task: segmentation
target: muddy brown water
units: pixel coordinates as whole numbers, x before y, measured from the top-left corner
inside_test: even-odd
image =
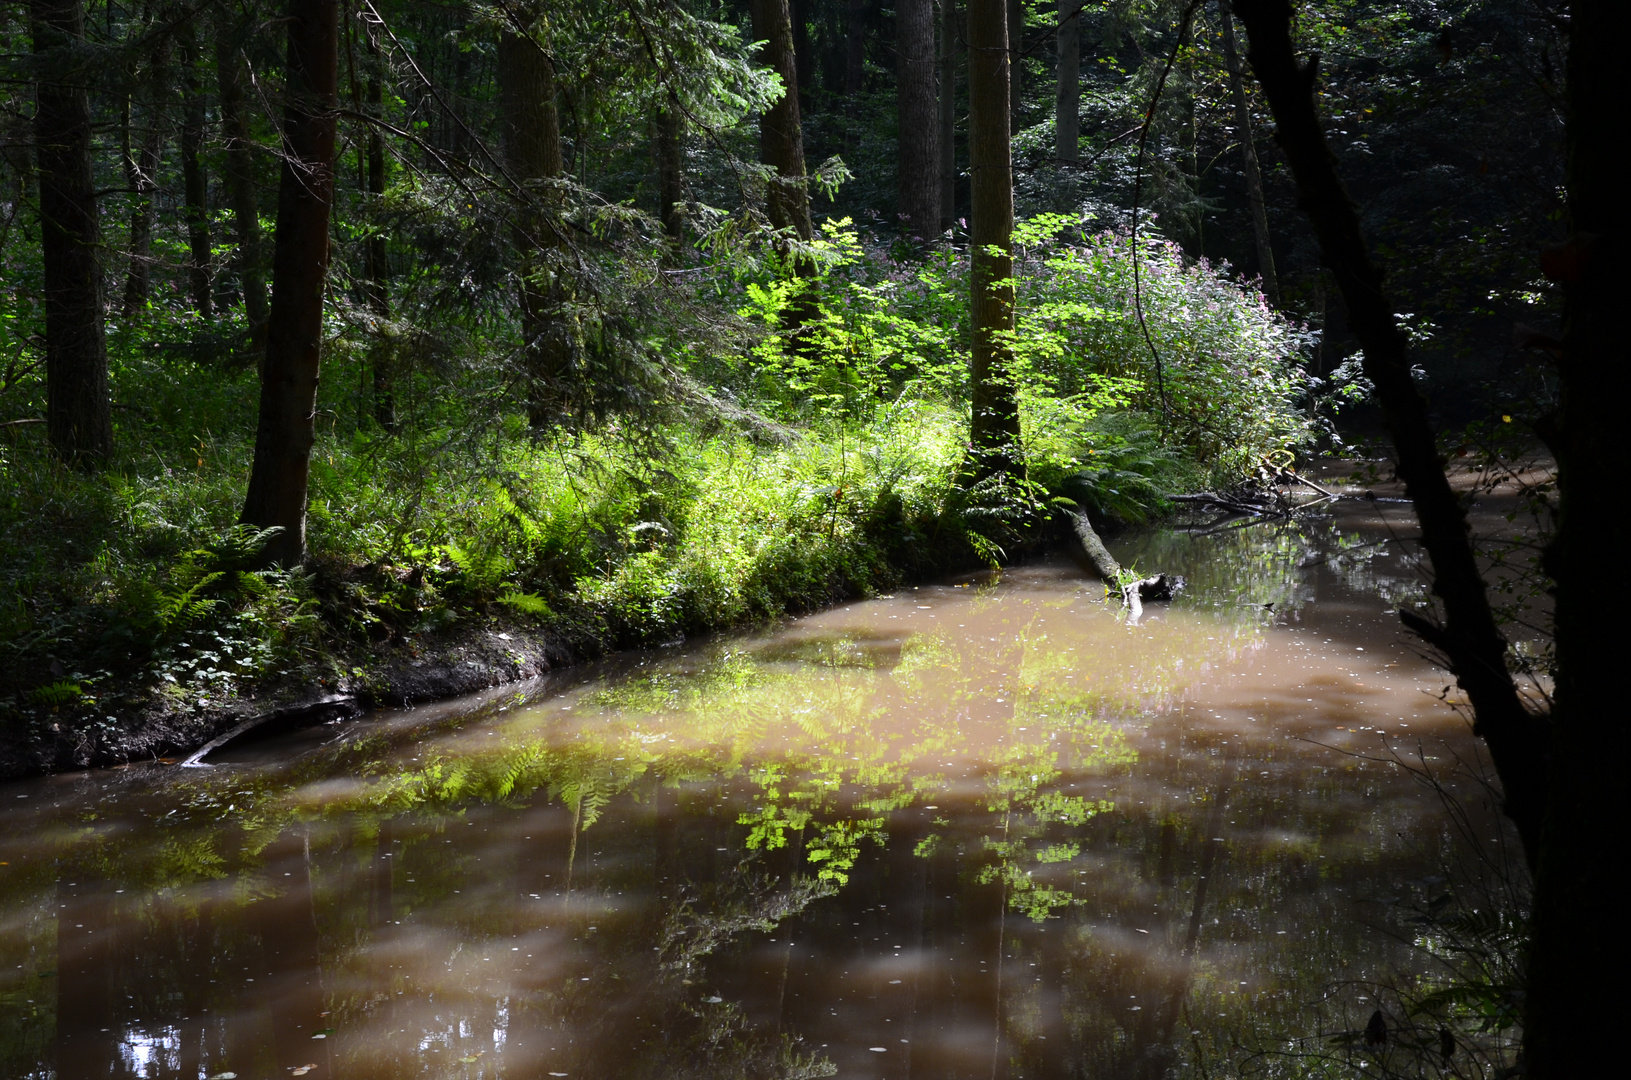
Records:
[[[907,589],[754,633],[629,656],[467,701],[385,715],[229,752],[201,770],[149,765],[0,786],[0,1074],[9,1077],[484,1077],[1153,1077],[1201,1074],[1299,1038],[1364,1026],[1380,982],[1408,982],[1431,972],[1405,917],[1471,857],[1501,857],[1505,834],[1455,762],[1477,758],[1463,719],[1442,699],[1447,677],[1400,635],[1395,610],[1421,596],[1402,515],[1345,503],[1338,516],[1209,532],[1157,531],[1112,544],[1123,561],[1187,575],[1189,591],[1132,626],[1068,558]],[[1466,814],[1389,761],[1395,756],[1439,771]]]

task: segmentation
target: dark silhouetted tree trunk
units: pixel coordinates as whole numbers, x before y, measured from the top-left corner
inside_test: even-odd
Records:
[[[558,305],[558,287],[546,253],[558,241],[549,210],[556,198],[548,183],[565,172],[553,61],[543,46],[531,36],[532,26],[507,27],[501,32],[498,50],[498,79],[503,123],[505,164],[512,178],[523,187],[527,206],[518,217],[517,241],[522,250],[519,269],[521,284],[520,306],[527,378],[529,423],[537,430],[549,425],[566,401],[563,385],[569,353],[562,328],[551,314]]]
[[[1631,32],[1631,7],[1617,0],[1577,0],[1572,4],[1566,90],[1566,180],[1569,241],[1542,256],[1542,267],[1565,290],[1560,409],[1555,430],[1544,431],[1558,459],[1559,531],[1544,560],[1555,581],[1556,660],[1546,810],[1534,903],[1524,1033],[1525,1057],[1532,1080],[1556,1080],[1600,1074],[1614,1054],[1594,1033],[1621,1030],[1623,1001],[1616,992],[1586,989],[1628,960],[1622,885],[1614,884],[1628,858],[1623,762],[1631,734],[1625,720],[1624,665],[1631,650],[1618,579],[1601,572],[1626,550],[1625,514],[1613,492],[1629,468],[1623,409],[1631,391],[1631,354],[1625,328],[1626,297],[1631,294],[1631,267],[1623,254],[1631,232],[1631,206],[1624,192],[1631,156],[1624,131],[1625,75],[1624,44]]]
[[[1009,103],[1011,119],[1011,132],[1018,132],[1022,127],[1024,65],[1019,56],[1024,47],[1024,20],[1025,16],[1023,0],[1007,0],[1007,39],[1009,43]]]
[[[1219,0],[1223,44],[1235,108],[1237,133],[1241,144],[1243,173],[1246,181],[1249,207],[1252,216],[1259,272],[1263,282],[1264,291],[1271,304],[1279,305],[1279,290],[1267,218],[1263,184],[1255,144],[1251,112],[1235,42],[1232,11],[1229,0]]]
[[[29,12],[34,54],[44,67],[37,88],[34,128],[38,170],[46,334],[47,426],[50,445],[62,459],[86,466],[102,463],[112,452],[112,429],[104,323],[102,273],[99,260],[100,231],[91,162],[92,128],[85,73],[75,68],[75,52],[84,42],[84,12],[81,0],[31,0]]]
[[[329,221],[333,202],[338,78],[338,5],[336,0],[289,0],[287,23],[288,44],[283,132],[284,161],[281,169],[273,264],[273,284],[253,466],[242,518],[246,524],[284,529],[266,549],[269,560],[289,567],[304,561],[307,494],[320,364],[323,306],[330,255]]]
[[[168,67],[169,38],[165,35],[154,50],[139,88],[125,98],[122,120],[122,140],[126,182],[133,195],[129,230],[128,265],[122,308],[125,319],[133,317],[145,307],[151,293],[153,205],[167,119]],[[132,124],[142,120],[139,152],[132,149]]]
[[[899,0],[896,6],[899,149],[899,207],[908,235],[922,242],[938,234],[940,221],[939,130],[936,94],[934,0]]]
[[[1010,374],[1014,305],[1011,246],[1014,212],[1009,118],[1009,48],[1004,0],[968,0],[969,138],[972,191],[971,239],[972,277],[971,440],[973,456],[970,469],[977,480],[998,471],[1017,475],[1022,465],[1018,455],[1019,417]]]
[[[810,41],[808,25],[812,0],[790,0],[790,12],[801,112],[809,107],[809,92],[815,81],[815,54]]]
[[[254,144],[247,117],[244,86],[244,63],[232,29],[224,20],[218,28],[216,62],[225,155],[224,177],[234,224],[234,238],[237,249],[234,265],[254,352],[260,357],[264,350],[269,311],[254,172]]]
[[[380,217],[387,181],[384,145],[378,126],[368,126],[366,149],[366,178],[371,214],[375,219],[365,247],[366,292],[370,308],[382,325],[391,317],[386,237]],[[394,431],[397,423],[394,387],[394,348],[392,335],[380,334],[371,349],[372,401],[375,419],[385,431]],[[366,105],[370,116],[379,120],[384,115],[381,58],[371,28],[366,36],[370,66],[366,89]]]
[[[1362,345],[1365,376],[1372,381],[1395,447],[1399,471],[1414,505],[1434,574],[1433,591],[1443,604],[1444,623],[1437,627],[1414,615],[1403,616],[1410,627],[1445,654],[1475,712],[1474,731],[1486,741],[1504,788],[1506,810],[1519,831],[1531,866],[1537,857],[1544,796],[1544,722],[1527,711],[1506,669],[1506,642],[1492,613],[1471,543],[1465,512],[1445,473],[1425,400],[1412,378],[1408,343],[1361,233],[1357,210],[1342,185],[1314,105],[1315,67],[1296,63],[1290,36],[1291,11],[1287,0],[1237,0],[1236,8],[1250,33],[1249,59],[1269,101],[1277,126],[1276,138],[1286,156],[1327,264],[1342,291],[1351,326]]]
[[[189,254],[189,288],[196,313],[207,319],[214,313],[211,277],[211,245],[207,201],[207,183],[201,157],[206,125],[206,104],[198,70],[199,59],[193,20],[186,20],[178,29],[183,104],[180,149],[184,191],[184,215],[188,234]]]
[[[667,96],[667,105],[659,113],[656,119],[655,146],[657,162],[659,215],[665,233],[676,252],[683,241],[683,219],[684,185],[683,152],[684,117],[674,96],[671,91]]]
[[[865,45],[870,13],[870,0],[845,0],[845,95],[852,98],[859,94],[864,87],[865,63]],[[763,35],[756,33],[756,37],[762,39]]]
[[[797,91],[796,59],[793,51],[788,0],[751,0],[753,38],[766,42],[759,60],[780,76],[787,92],[760,117],[761,158],[774,172],[767,196],[768,212],[772,225],[779,229],[791,228],[800,240],[808,241],[813,237]]]
[[[939,127],[941,227],[948,230],[953,224],[956,216],[956,155],[955,132],[956,73],[959,33],[955,0],[938,0],[940,7],[940,72],[938,114]]]
[[[1079,119],[1081,90],[1080,81],[1080,14],[1081,0],[1060,0],[1057,7],[1059,24],[1056,36],[1057,70],[1055,118],[1056,128],[1056,156],[1059,161],[1073,163],[1079,161],[1080,124]]]

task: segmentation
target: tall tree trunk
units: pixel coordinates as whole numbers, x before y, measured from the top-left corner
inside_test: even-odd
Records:
[[[683,223],[684,181],[683,156],[684,118],[675,95],[670,91],[667,95],[667,103],[656,118],[655,147],[657,160],[659,217],[673,249],[677,252],[683,242]]]
[[[1484,738],[1504,788],[1506,812],[1516,825],[1531,867],[1538,857],[1545,786],[1546,723],[1529,712],[1506,670],[1506,642],[1493,616],[1472,545],[1464,508],[1446,477],[1425,400],[1413,381],[1407,339],[1398,324],[1380,272],[1366,249],[1355,207],[1343,187],[1314,105],[1315,66],[1297,64],[1290,36],[1291,10],[1287,0],[1237,0],[1237,9],[1250,34],[1249,59],[1274,113],[1278,140],[1299,188],[1300,202],[1312,221],[1324,261],[1339,284],[1351,325],[1363,348],[1364,372],[1374,385],[1397,454],[1397,469],[1413,502],[1434,575],[1433,591],[1443,604],[1444,624],[1435,626],[1418,616],[1401,614],[1408,626],[1445,654],[1474,710],[1474,733]]]
[[[940,221],[939,132],[936,97],[934,0],[898,0],[896,8],[899,147],[899,202],[908,235],[921,242],[937,235]]]
[[[1544,561],[1555,580],[1556,673],[1546,816],[1535,892],[1524,1042],[1530,1078],[1556,1080],[1598,1074],[1608,1052],[1590,1033],[1617,1030],[1623,1010],[1617,994],[1582,992],[1607,970],[1621,970],[1628,953],[1616,868],[1629,860],[1622,761],[1631,738],[1624,720],[1623,671],[1630,647],[1619,580],[1600,572],[1624,552],[1626,529],[1614,485],[1628,470],[1623,411],[1631,385],[1631,355],[1623,323],[1631,272],[1622,253],[1631,233],[1631,213],[1624,187],[1631,163],[1622,125],[1625,84],[1623,45],[1631,31],[1631,7],[1615,0],[1577,0],[1572,4],[1566,90],[1566,187],[1570,239],[1559,249],[1542,254],[1542,267],[1565,291],[1559,430],[1547,433],[1559,465],[1559,529]]]
[[[759,60],[781,77],[786,91],[760,118],[761,159],[772,171],[767,187],[767,214],[773,229],[790,229],[798,240],[809,243],[814,237],[805,167],[795,57],[793,47],[788,0],[751,0],[752,31],[755,39],[766,41]],[[803,329],[815,320],[819,310],[813,288],[797,289],[782,316],[782,327],[797,353],[807,349],[808,341]],[[809,258],[796,257],[791,260],[793,274],[800,278],[814,277],[817,268]]]
[[[384,144],[378,127],[370,123],[366,143],[366,179],[372,225],[365,248],[366,292],[370,308],[382,325],[391,317],[386,236],[380,218],[387,182]],[[394,390],[394,349],[392,336],[380,333],[371,348],[372,401],[375,420],[386,432],[395,430],[397,420]],[[366,36],[370,67],[366,87],[366,103],[369,115],[377,120],[383,117],[382,59],[371,27]]]
[[[1016,133],[1024,126],[1022,120],[1024,67],[1020,54],[1024,47],[1025,12],[1023,0],[1007,0],[1006,14],[1009,55],[1009,103],[1011,119],[1011,132]]]
[[[234,225],[234,238],[237,249],[234,264],[253,350],[259,357],[264,351],[270,310],[262,256],[262,245],[254,171],[254,144],[247,116],[244,86],[244,60],[235,39],[235,31],[223,18],[218,27],[216,63],[225,152],[225,179]]]
[[[1081,0],[1059,0],[1057,8],[1059,24],[1056,36],[1057,71],[1055,121],[1056,127],[1056,158],[1063,163],[1079,162],[1080,120],[1080,16]]]
[[[802,111],[809,109],[809,92],[815,81],[815,54],[810,41],[808,25],[812,0],[790,0],[790,12],[800,106]]]
[[[201,156],[206,124],[206,103],[198,72],[199,61],[194,22],[190,19],[183,22],[177,30],[182,71],[183,108],[180,147],[184,189],[184,212],[189,244],[189,287],[195,311],[206,320],[214,314],[211,276],[211,246],[207,202],[207,184]]]
[[[774,171],[767,196],[768,215],[774,228],[791,228],[799,239],[809,241],[813,236],[806,175],[797,87],[796,60],[793,50],[788,0],[751,0],[752,32],[755,38],[766,42],[759,60],[782,79],[786,91],[759,119],[762,161]]]
[[[29,13],[33,52],[44,67],[37,87],[34,126],[37,159],[46,329],[47,427],[50,444],[62,459],[82,465],[101,464],[113,449],[99,245],[100,231],[91,162],[92,130],[85,71],[77,70],[75,53],[84,43],[83,0],[31,0]]]
[[[956,65],[959,30],[956,15],[956,0],[938,0],[940,7],[940,74],[938,112],[940,167],[940,191],[941,229],[952,228],[956,214],[956,146],[955,141]]]
[[[1266,206],[1250,108],[1236,46],[1230,0],[1218,0],[1224,50],[1236,115],[1237,136],[1241,144],[1243,173],[1246,181],[1249,206],[1252,216],[1259,272],[1265,293],[1271,304],[1279,306],[1279,290],[1266,211]]]
[[[865,40],[869,19],[869,0],[845,0],[845,77],[844,92],[847,97],[853,98],[863,90],[865,67]],[[756,37],[764,38],[756,32]]]
[[[242,520],[251,526],[283,528],[266,550],[270,561],[292,567],[304,561],[307,494],[320,364],[323,305],[330,254],[329,221],[333,203],[338,81],[338,0],[289,0],[283,147],[273,264],[273,283],[253,465]]]
[[[1012,350],[1009,338],[1014,328],[1011,240],[1014,218],[1009,105],[1009,47],[1004,0],[968,0],[969,138],[972,188],[971,255],[972,262],[971,291],[972,355],[970,373],[972,405],[971,429],[972,475],[978,480],[998,471],[1016,476],[1020,472],[1018,411],[1011,379]]]
[[[506,168],[524,190],[526,206],[518,218],[518,242],[523,253],[520,262],[520,302],[530,423],[536,430],[547,426],[569,400],[563,389],[570,354],[563,328],[553,314],[559,303],[559,289],[546,252],[557,243],[550,211],[556,197],[545,182],[559,178],[565,172],[553,61],[543,46],[534,38],[530,23],[506,28],[501,32],[497,58]]]
[[[161,38],[148,60],[148,67],[139,89],[126,97],[122,120],[122,137],[126,182],[133,194],[129,232],[128,266],[121,314],[127,319],[134,317],[146,306],[151,291],[153,204],[167,118],[168,64],[169,38]],[[141,131],[140,152],[132,151],[132,124],[141,114],[145,116],[146,125]],[[136,104],[143,106],[140,115],[133,110]]]

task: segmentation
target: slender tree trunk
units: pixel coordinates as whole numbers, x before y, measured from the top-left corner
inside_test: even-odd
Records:
[[[772,171],[767,187],[767,214],[773,228],[790,229],[798,240],[809,243],[814,237],[805,167],[795,57],[793,47],[788,0],[751,0],[752,31],[755,39],[766,41],[759,60],[781,77],[786,91],[760,118],[761,159]],[[805,351],[809,343],[803,329],[815,320],[819,309],[813,288],[803,287],[795,292],[782,316],[782,326],[795,352]],[[817,268],[809,258],[796,257],[791,260],[793,274],[800,278],[814,277]]]
[[[33,52],[44,67],[37,87],[34,132],[37,158],[46,331],[47,427],[50,444],[62,459],[90,467],[103,462],[112,451],[112,429],[104,323],[102,274],[99,259],[100,231],[91,162],[92,128],[85,73],[76,69],[74,53],[84,42],[83,0],[30,0],[30,18]]]
[[[1407,625],[1444,654],[1474,709],[1474,732],[1486,741],[1504,789],[1506,812],[1516,826],[1532,868],[1539,854],[1541,818],[1545,800],[1546,722],[1528,712],[1506,669],[1506,642],[1493,616],[1472,545],[1463,505],[1449,484],[1423,397],[1413,381],[1407,340],[1361,234],[1357,211],[1343,187],[1314,105],[1315,66],[1297,64],[1290,36],[1291,10],[1287,0],[1237,0],[1237,9],[1250,34],[1249,60],[1267,97],[1277,124],[1277,139],[1296,179],[1303,206],[1310,217],[1325,261],[1341,289],[1351,325],[1363,348],[1365,376],[1372,381],[1395,447],[1400,474],[1414,505],[1434,574],[1433,591],[1443,604],[1444,623],[1436,626],[1418,616],[1401,614]]]
[[[244,62],[230,26],[223,20],[218,27],[216,62],[225,152],[225,179],[234,225],[234,238],[237,249],[234,264],[254,353],[259,357],[264,351],[270,309],[262,259],[262,245],[255,180],[254,144],[248,121],[244,87]]]
[[[390,319],[389,271],[386,238],[380,218],[387,181],[384,145],[378,126],[369,125],[366,146],[366,180],[373,228],[369,234],[365,249],[366,292],[370,308],[381,324]],[[392,336],[382,333],[377,336],[371,351],[372,399],[375,420],[385,431],[394,431],[397,421],[394,388],[394,349]],[[366,89],[366,105],[371,117],[378,119],[384,115],[381,63],[377,41],[369,31],[367,44],[370,67]]]
[[[657,115],[655,147],[657,162],[659,215],[665,233],[676,253],[683,242],[683,223],[684,181],[683,156],[684,118],[674,94],[670,91],[667,96],[667,105]]]
[[[1236,46],[1230,0],[1218,0],[1224,50],[1236,115],[1237,134],[1241,144],[1243,170],[1253,224],[1259,270],[1265,294],[1272,305],[1279,306],[1279,290],[1267,218],[1263,184],[1256,148],[1251,112]]]
[[[1569,239],[1561,248],[1542,254],[1542,269],[1565,289],[1559,429],[1547,432],[1559,466],[1559,529],[1544,560],[1555,581],[1556,675],[1546,817],[1535,893],[1524,1040],[1530,1078],[1552,1080],[1600,1074],[1611,1053],[1590,1033],[1617,1030],[1624,1010],[1617,994],[1584,991],[1606,971],[1621,970],[1629,957],[1617,868],[1629,860],[1622,762],[1631,738],[1624,720],[1623,666],[1630,651],[1621,582],[1600,572],[1624,552],[1626,529],[1614,486],[1628,469],[1623,410],[1631,385],[1631,356],[1623,321],[1631,274],[1622,251],[1631,234],[1631,211],[1624,189],[1631,161],[1623,130],[1625,83],[1623,45],[1631,31],[1631,7],[1613,0],[1574,0],[1567,67],[1566,175]]]
[[[151,292],[153,207],[167,118],[169,38],[163,37],[148,59],[149,65],[134,101],[126,96],[122,130],[126,183],[134,194],[129,231],[129,259],[122,309],[125,319],[135,317],[146,305]],[[141,134],[141,150],[133,155],[131,133],[134,104],[140,104],[146,122]]]
[[[790,0],[790,14],[801,112],[809,110],[809,92],[815,81],[815,53],[811,46],[808,28],[811,0]]]
[[[940,191],[941,229],[951,229],[956,217],[956,145],[955,141],[956,67],[959,30],[956,14],[956,0],[938,0],[940,7],[940,74],[938,112],[940,167]]]
[[[1022,114],[1024,85],[1024,65],[1019,56],[1024,47],[1025,14],[1023,0],[1007,0],[1006,16],[1007,20],[1007,38],[1009,45],[1009,102],[1011,122],[1010,132],[1017,133],[1023,126]]]
[[[934,0],[898,0],[896,7],[900,209],[909,236],[918,241],[926,241],[938,234],[940,221],[939,132],[936,98]]]
[[[761,159],[774,171],[767,198],[769,219],[776,229],[791,228],[799,239],[809,242],[813,234],[808,195],[790,18],[787,0],[751,0],[752,32],[756,39],[766,41],[760,61],[781,77],[787,92],[760,116]]]
[[[1055,113],[1056,133],[1056,158],[1063,163],[1079,162],[1080,120],[1080,14],[1081,0],[1059,0],[1057,7],[1059,26],[1056,37],[1057,60],[1056,107]]]
[[[530,423],[535,430],[545,428],[569,401],[564,385],[570,353],[563,328],[553,314],[559,303],[559,289],[547,253],[558,241],[549,210],[556,198],[547,183],[565,174],[553,62],[543,46],[531,36],[531,24],[502,30],[497,55],[506,169],[525,190],[528,207],[519,215],[517,240],[522,252],[520,263],[520,302]]]
[[[333,203],[338,81],[338,0],[289,0],[283,147],[273,264],[273,286],[253,465],[242,520],[251,526],[283,528],[266,550],[269,560],[290,567],[304,561],[307,494],[320,364],[323,305],[330,254],[329,221]]]
[[[201,159],[206,123],[206,104],[198,70],[199,61],[194,22],[189,19],[181,24],[177,31],[182,71],[183,111],[180,146],[184,191],[184,212],[189,244],[189,288],[195,309],[202,318],[208,319],[214,314],[211,275],[211,246],[207,202],[207,182]]]
[[[847,97],[853,98],[861,92],[864,85],[865,63],[865,40],[869,18],[869,0],[845,0],[845,81],[844,90]]]
[[[1012,355],[1010,336],[1014,327],[1011,239],[1014,217],[1009,112],[1009,49],[1004,0],[969,0],[969,135],[972,194],[971,249],[972,266],[971,289],[972,357],[970,373],[972,404],[971,432],[972,474],[977,480],[996,472],[1016,474],[1020,471],[1018,411],[1010,374]]]

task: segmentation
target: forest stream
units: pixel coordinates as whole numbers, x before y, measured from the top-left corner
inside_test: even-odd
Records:
[[[1443,697],[1450,680],[1400,629],[1396,609],[1421,595],[1415,563],[1394,541],[1412,525],[1402,507],[1348,502],[1322,517],[1202,531],[1150,530],[1111,543],[1123,564],[1184,574],[1189,586],[1172,605],[1151,605],[1137,626],[1066,556],[907,588],[762,630],[623,656],[463,701],[391,713],[225,750],[198,769],[157,762],[5,785],[0,860],[0,1072],[9,1077],[335,1077],[1161,1077],[1363,1030],[1381,985],[1423,977],[1432,961],[1412,943],[1410,913],[1435,902],[1461,867],[1510,856],[1502,826],[1464,766],[1479,757],[1465,720]],[[1393,761],[1441,776],[1438,791]]]

